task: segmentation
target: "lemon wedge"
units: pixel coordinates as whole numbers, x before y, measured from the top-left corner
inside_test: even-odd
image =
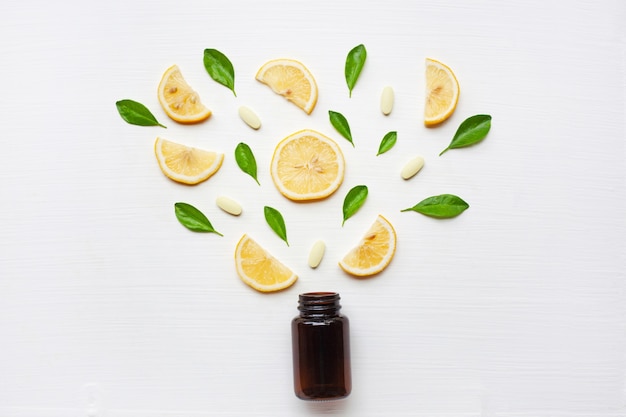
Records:
[[[375,221],[366,232],[359,243],[354,248],[349,251],[339,263],[340,267],[346,272],[352,275],[360,277],[365,277],[377,274],[386,268],[394,257],[396,246],[396,233],[391,223],[382,215],[378,215]]]
[[[274,292],[286,289],[295,283],[298,278],[291,270],[279,261],[260,245],[246,234],[244,234],[236,245],[235,254],[235,263],[237,272],[241,280],[251,287],[261,292]]]
[[[318,90],[317,85],[313,76],[306,66],[297,60],[289,59],[275,59],[267,62],[260,68],[256,75],[255,79],[268,86],[276,93],[290,101],[303,110],[308,114],[312,112],[317,102],[318,94]]]
[[[172,119],[180,123],[189,124],[197,123],[206,120],[211,116],[211,112],[201,101],[198,95],[189,85],[184,79],[180,70],[177,65],[173,65],[165,71],[159,84],[158,91],[158,100],[166,114]]]
[[[157,138],[154,147],[156,158],[163,173],[169,178],[177,182],[192,185],[197,184],[206,180],[216,173],[220,168],[224,158],[224,154],[212,151],[199,149],[187,146],[161,138]]]
[[[424,115],[424,124],[429,127],[437,125],[448,119],[452,115],[456,108],[459,99],[460,89],[458,81],[455,75],[449,67],[442,63],[433,59],[426,58],[426,72],[425,76],[426,84],[426,97]]]

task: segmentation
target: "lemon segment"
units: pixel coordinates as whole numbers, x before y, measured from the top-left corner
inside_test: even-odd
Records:
[[[255,77],[260,82],[267,85],[276,93],[284,97],[309,114],[313,111],[317,102],[318,94],[318,90],[316,82],[310,71],[301,62],[291,59],[275,59],[267,62],[260,68]]]
[[[157,138],[154,146],[156,159],[163,173],[169,178],[177,182],[191,185],[195,185],[206,180],[216,173],[220,168],[223,162],[224,154],[212,151],[199,149],[187,146],[161,138]]]
[[[394,257],[396,246],[396,233],[391,223],[380,214],[376,220],[364,235],[361,240],[354,248],[349,251],[339,263],[340,267],[346,272],[355,276],[364,277],[374,275],[379,273],[386,268]]]
[[[273,181],[279,191],[286,197],[295,201],[310,201],[322,199],[327,197],[336,191],[343,181],[345,168],[345,161],[340,148],[333,140],[316,131],[307,129],[296,132],[283,139],[275,148],[270,167],[270,173]]]
[[[459,99],[460,89],[458,81],[455,75],[449,67],[442,63],[433,59],[426,58],[426,72],[425,76],[426,84],[426,95],[424,115],[424,124],[427,126],[434,126],[441,123],[449,118],[453,113],[456,108]]]
[[[246,234],[244,234],[236,245],[235,254],[235,263],[237,272],[241,280],[251,287],[261,292],[273,292],[283,290],[294,284],[298,278],[290,269],[279,261],[274,257],[260,245]]]
[[[177,65],[173,65],[164,72],[158,88],[158,100],[166,114],[172,119],[177,122],[187,124],[197,123],[206,120],[211,116],[211,112],[201,101],[199,96],[189,85],[184,79],[180,70]]]

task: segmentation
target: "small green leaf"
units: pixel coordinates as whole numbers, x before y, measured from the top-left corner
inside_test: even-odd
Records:
[[[448,150],[472,145],[481,141],[485,138],[490,129],[492,116],[488,115],[476,115],[468,118],[463,122],[461,124],[457,130],[449,146],[440,153],[440,156]]]
[[[273,231],[289,246],[287,238],[287,232],[285,223],[283,217],[279,211],[274,208],[265,205],[264,209],[264,213],[266,221]]]
[[[329,115],[330,121],[333,127],[346,139],[351,143],[354,148],[354,145],[349,124],[347,120],[341,113],[329,110]]]
[[[395,131],[391,131],[386,134],[381,141],[377,155],[377,156],[386,152],[390,150],[396,144],[397,138],[397,132]]]
[[[352,91],[357,81],[366,60],[367,54],[365,46],[361,44],[349,51],[346,59],[345,66],[345,77],[347,85],[349,89],[349,95],[351,98]]]
[[[257,178],[257,166],[256,161],[254,155],[252,151],[248,145],[244,143],[239,143],[235,150],[235,158],[238,165],[243,172],[249,175],[260,185],[260,184]]]
[[[468,208],[469,208],[469,204],[459,197],[451,194],[441,194],[441,195],[429,197],[423,200],[414,206],[400,211],[402,212],[409,211],[413,211],[432,217],[442,219],[456,217]]]
[[[195,232],[214,233],[223,236],[222,234],[215,230],[208,219],[200,210],[189,204],[181,202],[175,203],[175,214],[180,223],[188,229]]]
[[[344,225],[346,220],[354,215],[364,203],[368,195],[368,190],[367,186],[363,185],[357,185],[350,190],[347,194],[344,200],[343,207],[343,219],[342,226]]]
[[[235,74],[233,66],[230,60],[221,52],[215,49],[204,49],[204,56],[203,60],[206,71],[210,75],[212,79],[230,89],[236,97],[235,86]]]
[[[128,99],[116,101],[116,106],[119,114],[127,123],[142,126],[159,126],[165,128],[167,127],[159,123],[155,117],[146,106],[138,102]]]

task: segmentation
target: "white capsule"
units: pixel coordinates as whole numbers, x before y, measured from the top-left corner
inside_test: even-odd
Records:
[[[416,175],[423,167],[425,162],[423,156],[417,156],[406,163],[402,169],[401,174],[403,179],[407,180]]]
[[[381,96],[381,110],[384,115],[389,115],[393,109],[394,101],[394,91],[392,87],[386,86],[383,90]]]
[[[232,215],[237,216],[242,213],[242,209],[241,205],[237,202],[228,197],[224,196],[221,196],[216,199],[216,203],[219,208],[228,213]]]
[[[240,117],[247,125],[256,130],[261,127],[261,123],[260,119],[256,114],[256,113],[249,108],[245,106],[241,106],[238,111]]]
[[[308,263],[311,268],[316,268],[320,264],[325,252],[325,243],[320,240],[313,245],[311,249],[309,254]]]

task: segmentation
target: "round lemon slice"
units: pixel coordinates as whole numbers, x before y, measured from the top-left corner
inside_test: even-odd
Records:
[[[177,182],[192,185],[197,184],[206,180],[216,173],[220,168],[224,158],[224,154],[212,151],[199,149],[187,146],[161,138],[157,138],[154,146],[156,158],[163,173],[169,178]]]
[[[426,58],[426,72],[425,76],[426,84],[426,97],[424,115],[424,122],[426,126],[434,126],[441,123],[449,118],[453,113],[456,108],[459,97],[460,91],[458,80],[450,68],[442,63],[433,59]]]
[[[164,72],[158,88],[158,100],[166,114],[175,121],[186,124],[198,123],[207,119],[211,116],[211,112],[201,101],[199,96],[188,84],[183,77],[181,72],[177,65],[173,65]]]
[[[275,148],[270,167],[270,174],[275,185],[284,196],[295,201],[309,201],[322,199],[327,197],[336,191],[343,181],[345,168],[345,161],[340,148],[333,140],[314,130],[302,130],[285,137]]]
[[[294,284],[298,278],[291,270],[279,261],[260,245],[246,234],[244,234],[236,245],[235,254],[235,263],[237,272],[241,280],[251,287],[261,292],[273,292],[283,290]]]
[[[340,267],[349,274],[360,277],[365,277],[377,274],[386,268],[394,257],[396,246],[396,233],[391,223],[380,214],[357,245],[347,253],[339,263]]]
[[[308,114],[312,112],[317,102],[318,93],[317,85],[313,76],[309,70],[301,62],[291,59],[275,59],[267,62],[261,67],[257,73],[255,78],[262,83],[267,85],[276,93],[290,101],[303,110]]]

